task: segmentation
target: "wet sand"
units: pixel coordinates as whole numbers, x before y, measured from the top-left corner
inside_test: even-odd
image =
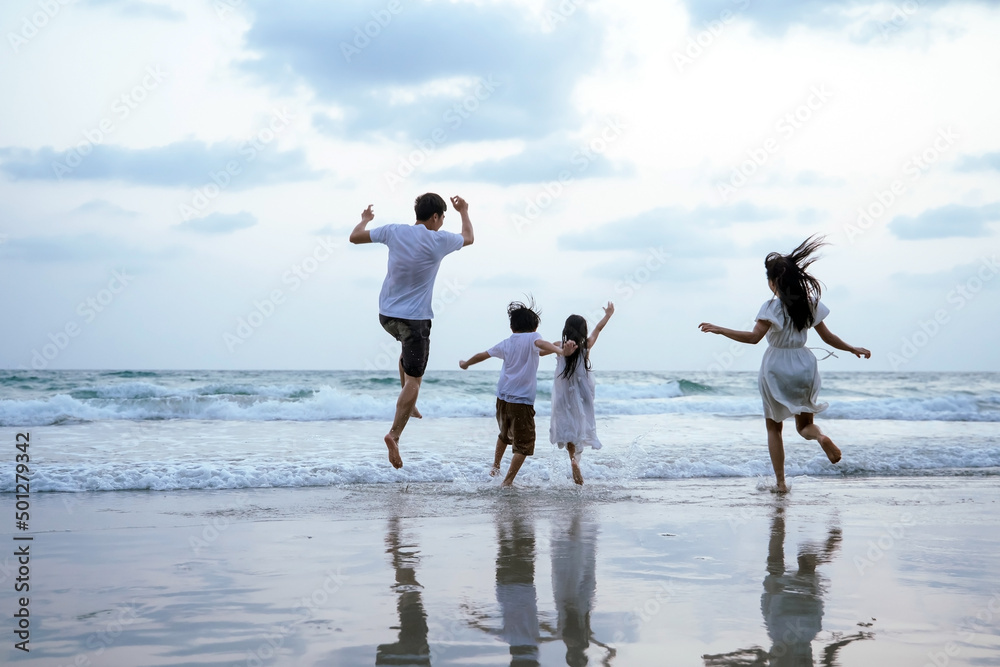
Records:
[[[979,665],[1000,663],[1000,489],[996,476],[827,479],[795,478],[790,496],[777,497],[748,478],[633,482],[621,487],[499,489],[452,484],[394,484],[347,487],[198,491],[32,494],[30,654],[12,649],[15,563],[9,528],[0,568],[0,602],[8,619],[2,655],[6,664],[45,665],[669,665]]]

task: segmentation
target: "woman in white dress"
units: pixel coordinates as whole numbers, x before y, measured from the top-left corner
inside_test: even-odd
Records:
[[[584,446],[599,450],[602,445],[596,434],[596,421],[594,409],[595,385],[592,375],[589,355],[601,332],[614,312],[614,305],[610,301],[604,309],[605,314],[588,337],[587,321],[580,315],[571,315],[564,325],[562,342],[553,343],[559,347],[569,341],[575,341],[578,350],[565,357],[558,357],[553,385],[550,426],[550,441],[567,450],[570,458],[574,483],[583,485],[583,479],[579,466]]]
[[[824,321],[830,310],[820,302],[821,284],[806,270],[817,258],[812,255],[825,243],[822,238],[809,237],[787,256],[772,251],[765,260],[768,285],[775,296],[760,308],[753,331],[737,331],[706,323],[698,325],[703,332],[720,334],[738,342],[757,344],[766,334],[769,346],[763,358],[759,376],[759,388],[762,396],[770,456],[775,473],[778,493],[788,492],[784,477],[784,451],[782,437],[782,421],[794,415],[798,433],[807,440],[817,440],[832,464],[841,460],[841,452],[830,438],[822,433],[813,420],[813,415],[826,409],[828,404],[817,402],[821,384],[816,358],[805,346],[809,328],[814,328],[824,342],[837,349],[850,352],[860,358],[871,358],[870,350],[849,345],[830,331]]]

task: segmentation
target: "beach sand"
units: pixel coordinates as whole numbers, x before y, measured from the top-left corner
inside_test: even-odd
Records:
[[[32,494],[30,654],[13,649],[14,561],[10,531],[0,563],[6,664],[55,665],[714,665],[979,665],[1000,663],[1000,493],[994,476],[945,478],[795,479],[789,497],[775,496],[753,479],[655,480],[614,487],[500,489],[497,485],[389,484],[316,488]]]

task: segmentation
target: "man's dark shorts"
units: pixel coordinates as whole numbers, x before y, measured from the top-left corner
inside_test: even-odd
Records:
[[[508,445],[513,444],[513,452],[527,456],[533,456],[536,435],[535,430],[535,411],[533,405],[507,402],[497,397],[496,416],[500,431],[498,438]]]
[[[401,361],[404,372],[411,377],[423,377],[429,356],[429,338],[431,327],[431,320],[413,320],[387,317],[380,314],[379,320],[383,328],[397,340],[402,343]]]

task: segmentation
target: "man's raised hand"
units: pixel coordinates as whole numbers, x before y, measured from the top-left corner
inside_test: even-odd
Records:
[[[373,210],[373,205],[369,205],[362,213],[361,219],[366,224],[372,220],[373,220],[375,216]]]
[[[450,200],[455,210],[460,213],[466,212],[468,209],[468,204],[465,200],[458,196],[454,196],[450,198]]]

